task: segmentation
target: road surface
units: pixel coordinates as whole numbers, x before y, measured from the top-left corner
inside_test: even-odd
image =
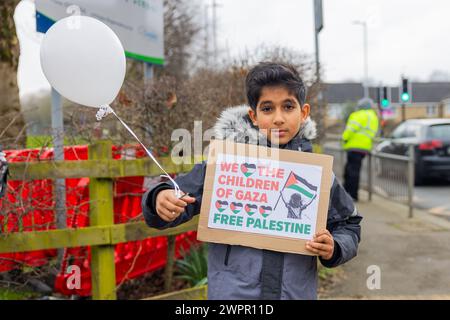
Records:
[[[415,204],[417,207],[425,210],[429,213],[443,217],[450,221],[450,181],[433,181],[424,186],[417,187],[415,188],[414,199]]]

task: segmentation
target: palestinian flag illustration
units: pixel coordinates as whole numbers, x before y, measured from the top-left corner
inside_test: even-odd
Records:
[[[256,165],[254,164],[242,163],[244,164],[241,164],[240,168],[243,174],[247,177],[251,176],[256,170]]]
[[[269,216],[272,212],[272,207],[268,206],[260,206],[259,209],[259,213],[265,218]]]
[[[227,201],[223,201],[217,200],[215,204],[216,208],[219,212],[222,212],[226,210],[228,206],[228,202]]]
[[[285,188],[286,189],[294,190],[300,193],[305,196],[309,199],[313,199],[315,196],[317,192],[317,187],[311,184],[305,179],[304,179],[292,172],[291,173],[286,183]]]
[[[286,181],[285,185],[281,191],[280,196],[275,207],[276,209],[281,197],[285,202],[289,202],[291,199],[300,201],[304,204],[310,203],[308,205],[317,197],[318,188],[303,178],[291,171],[291,172]]]
[[[239,211],[241,211],[243,207],[242,203],[240,203],[232,202],[230,206],[231,209],[234,214],[237,214],[241,212]]]
[[[251,216],[256,212],[258,207],[257,206],[257,205],[246,204],[245,206],[245,210],[249,216]]]

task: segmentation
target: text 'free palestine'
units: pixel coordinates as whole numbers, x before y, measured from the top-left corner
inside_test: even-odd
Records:
[[[306,224],[294,222],[272,220],[270,219],[265,219],[248,217],[214,213],[213,223],[216,224],[226,225],[240,227],[247,230],[255,229],[276,231],[280,231],[288,233],[310,235],[311,231],[311,224]]]

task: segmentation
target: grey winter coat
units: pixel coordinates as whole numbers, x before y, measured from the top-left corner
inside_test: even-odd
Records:
[[[253,299],[317,299],[317,258],[313,256],[269,251],[240,246],[209,243],[208,252],[208,299],[223,299],[230,300]],[[362,218],[358,213],[351,198],[345,191],[337,179],[333,178],[327,222],[327,229],[332,233],[335,243],[335,249],[333,257],[327,261],[320,259],[322,264],[327,267],[335,267],[355,257],[360,239],[360,222]],[[159,192],[165,189],[173,189],[173,185],[169,183],[161,183],[154,188],[146,192],[142,200],[142,206],[145,219],[149,226],[160,229],[174,227],[189,220],[200,211],[202,199],[204,178],[206,171],[206,162],[194,166],[191,172],[176,179],[182,191],[190,193],[197,201],[193,204],[187,206],[185,212],[172,222],[168,223],[159,218],[155,209],[156,197]],[[247,114],[248,106],[240,106],[227,109],[221,115],[214,128],[217,139],[230,139],[236,142],[240,142],[257,144],[262,134],[252,124]],[[315,138],[316,131],[314,122],[309,117],[295,138],[281,148],[306,152],[312,152],[312,147],[309,140]]]

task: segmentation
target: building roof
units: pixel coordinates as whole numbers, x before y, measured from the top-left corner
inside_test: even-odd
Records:
[[[325,100],[329,103],[344,103],[357,101],[363,97],[364,91],[363,87],[361,83],[331,83],[329,84],[324,84],[324,96]]]
[[[412,92],[413,102],[419,103],[432,102],[440,102],[450,95],[450,82],[436,82],[422,83],[412,82]]]

